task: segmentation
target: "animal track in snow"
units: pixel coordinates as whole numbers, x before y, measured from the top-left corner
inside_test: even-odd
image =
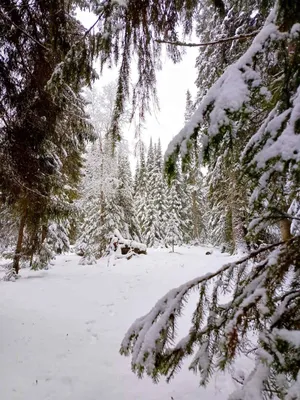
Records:
[[[86,330],[91,336],[91,341],[92,343],[98,340],[99,338],[97,333],[95,332],[94,331],[94,324],[98,321],[94,320],[88,320],[84,323],[87,325],[87,329]]]
[[[87,325],[95,324],[96,322],[96,320],[88,320],[84,323]]]

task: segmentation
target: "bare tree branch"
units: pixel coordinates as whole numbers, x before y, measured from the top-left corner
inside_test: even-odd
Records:
[[[209,42],[197,43],[187,43],[179,41],[174,42],[161,39],[155,39],[156,42],[161,43],[177,46],[194,47],[204,47],[206,46],[219,44],[236,40],[241,40],[250,38],[257,35],[259,33],[259,29],[250,33],[241,35],[237,35],[232,37],[224,38],[214,41]]]

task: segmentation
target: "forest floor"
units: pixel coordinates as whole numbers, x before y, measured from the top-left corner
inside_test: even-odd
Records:
[[[215,270],[233,258],[216,250],[210,255],[205,255],[207,247],[181,247],[176,249],[177,253],[169,253],[168,249],[158,250],[149,250],[148,255],[136,257],[130,260],[118,260],[115,265],[107,265],[107,260],[103,259],[93,266],[78,266],[79,257],[73,254],[58,256],[50,270],[35,272],[22,269],[20,278],[15,282],[0,282],[0,400],[197,400],[224,400],[236,385],[229,375],[219,373],[206,388],[199,387],[199,377],[188,371],[188,363],[168,385],[164,380],[154,385],[149,378],[139,379],[131,372],[130,359],[119,355],[120,342],[133,321],[149,311],[156,301],[169,290],[195,277]],[[179,325],[179,333],[186,335],[196,296],[187,305],[184,316]]]

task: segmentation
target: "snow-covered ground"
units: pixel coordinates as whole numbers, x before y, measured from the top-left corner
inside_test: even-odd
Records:
[[[92,266],[78,266],[79,257],[73,254],[58,257],[51,270],[35,272],[26,270],[21,271],[22,278],[14,282],[0,282],[0,400],[181,400],[224,400],[234,387],[234,383],[229,375],[218,374],[206,389],[199,387],[199,378],[187,370],[187,365],[169,385],[163,381],[155,384],[147,377],[140,381],[130,370],[130,359],[119,355],[119,347],[125,333],[134,320],[149,311],[156,301],[170,289],[190,279],[216,269],[233,258],[214,250],[213,255],[204,255],[208,248],[198,247],[180,247],[174,255],[166,250],[150,250],[148,255],[134,258],[129,261],[124,259],[116,261],[116,265],[107,266],[107,260],[103,260]],[[193,309],[193,300],[187,307],[185,316],[180,324],[180,330],[183,335],[188,328],[188,319]]]

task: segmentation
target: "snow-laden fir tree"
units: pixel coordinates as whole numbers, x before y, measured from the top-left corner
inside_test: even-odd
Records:
[[[142,237],[144,237],[145,231],[145,218],[146,214],[147,194],[147,176],[146,161],[145,146],[141,141],[139,152],[139,156],[136,167],[135,175],[134,198],[134,206],[139,229],[141,233]]]
[[[151,138],[147,154],[146,171],[145,179],[146,183],[145,189],[141,189],[146,191],[144,223],[143,225],[144,239],[146,243],[149,247],[163,245],[164,241],[165,208],[165,188],[163,182],[162,156],[161,152],[160,143],[153,145],[153,142]]]
[[[179,242],[189,243],[195,240],[199,242],[200,238],[200,233],[204,233],[203,219],[202,214],[204,214],[203,209],[202,175],[197,162],[195,152],[191,158],[191,163],[184,173],[182,171],[180,160],[176,166],[176,179],[173,183],[175,189],[169,190],[167,179],[163,171],[163,161],[160,141],[154,143],[150,140],[147,157],[147,162],[145,162],[145,152],[143,147],[140,153],[140,159],[137,164],[135,179],[135,192],[134,197],[137,216],[143,239],[148,246],[161,246],[168,245],[169,241],[165,238],[169,235],[168,219],[169,221],[169,205],[173,201],[172,197],[176,191],[174,201],[179,203],[176,209],[177,218],[180,222],[178,230],[178,234],[180,238]]]
[[[147,196],[146,201],[145,224],[144,228],[146,244],[150,247],[157,245],[157,239],[159,240],[161,238],[157,238],[157,217],[154,198],[155,176],[155,148],[153,144],[152,138],[151,138],[147,154],[146,171],[147,172],[146,179],[146,188]]]
[[[132,238],[141,242],[140,235],[134,204],[134,186],[132,174],[130,165],[129,156],[129,151],[127,143],[123,143],[118,150],[118,176],[117,174],[118,183],[116,197],[116,203],[122,210],[121,218],[121,222],[118,229],[122,237],[128,239]]]
[[[18,218],[18,231],[15,239],[14,270],[18,273],[21,261],[37,253],[42,246],[50,223],[67,218],[73,210],[73,201],[76,195],[82,161],[81,157],[85,140],[91,138],[91,130],[86,120],[84,110],[84,102],[80,95],[83,85],[89,84],[94,77],[91,58],[83,60],[78,52],[69,58],[68,70],[66,74],[60,74],[59,70],[71,48],[75,49],[77,40],[83,35],[84,28],[74,17],[75,4],[59,1],[52,3],[45,1],[34,1],[26,2],[6,1],[0,5],[1,46],[0,65],[1,120],[0,171],[1,200],[10,213]]]
[[[219,245],[226,248],[227,251],[233,253],[245,253],[249,250],[246,238],[246,228],[249,222],[247,218],[248,207],[247,206],[247,199],[249,199],[249,190],[247,190],[247,183],[249,186],[249,180],[244,177],[235,154],[238,154],[237,148],[231,150],[225,143],[216,156],[216,160],[210,164],[206,178],[206,184],[208,188],[207,202],[210,210],[207,214],[209,224],[208,229],[215,245]]]
[[[115,209],[117,186],[118,188],[118,168],[116,154],[112,152],[111,141],[108,139],[103,139],[99,138],[92,146],[87,154],[85,178],[82,185],[82,195],[79,203],[79,207],[83,216],[83,220],[80,226],[80,235],[75,246],[84,256],[88,263],[93,263],[95,259],[103,255],[106,248],[109,242],[109,237],[116,228],[115,223],[120,223],[120,211],[116,204]]]
[[[140,152],[140,158],[137,167],[135,181],[135,207],[140,228],[143,240],[148,246],[165,246],[166,227],[167,219],[168,186],[163,173],[163,160],[160,140],[154,144],[151,138],[147,154],[147,161],[145,161],[145,151],[143,146]]]
[[[204,177],[201,171],[200,167],[198,154],[200,150],[198,146],[196,146],[190,158],[190,161],[184,172],[183,176],[187,183],[186,188],[188,196],[187,203],[190,209],[189,212],[189,219],[191,224],[189,228],[189,236],[191,241],[195,243],[200,243],[208,242],[207,233],[208,232],[207,225],[208,225],[207,216],[208,211],[207,202],[204,184]]]
[[[169,203],[174,202],[178,204],[176,208],[177,215],[180,222],[179,231],[181,232],[181,236],[182,240],[179,242],[190,243],[193,238],[194,224],[192,213],[193,209],[192,208],[191,188],[189,184],[187,174],[182,172],[181,161],[180,157],[179,157],[176,168],[176,176],[172,181],[171,187],[172,185],[175,190],[170,190],[168,198]],[[171,198],[175,195],[175,199]]]
[[[174,252],[174,247],[182,244],[184,234],[182,230],[182,218],[181,220],[182,202],[180,196],[179,198],[176,182],[173,182],[169,189],[168,197],[167,220],[165,231],[165,241],[166,245],[172,249],[172,252]]]
[[[168,189],[165,178],[163,174],[163,160],[160,139],[154,147],[154,166],[149,177],[149,193],[151,193],[153,203],[152,204],[154,208],[155,212],[155,219],[154,224],[156,241],[158,245],[164,245],[165,241],[166,229],[168,201],[167,197],[168,195]]]
[[[185,170],[183,174],[183,178],[185,182],[185,187],[184,189],[188,196],[187,205],[190,205],[190,213],[189,218],[191,226],[190,231],[190,237],[193,242],[203,242],[207,241],[207,237],[206,204],[203,185],[204,179],[200,166],[199,153],[200,155],[200,145],[199,140],[194,139],[191,143],[191,148],[189,154],[189,161],[185,166]],[[195,108],[190,91],[188,90],[186,94],[186,104],[184,116],[184,123],[188,122],[192,116]]]
[[[70,245],[68,228],[69,228],[67,220],[59,222],[49,220],[47,230],[44,232],[45,238],[41,238],[37,243],[41,243],[38,251],[32,252],[30,259],[30,267],[35,270],[40,269],[44,269],[48,268],[49,262],[54,259],[57,254],[61,254],[70,251]]]
[[[128,148],[125,142],[115,143],[108,134],[111,126],[116,92],[116,86],[113,82],[100,89],[96,86],[85,92],[87,103],[87,111],[98,138],[95,143],[90,145],[87,152],[87,158],[82,186],[82,195],[79,203],[82,219],[80,226],[80,235],[76,244],[77,251],[85,256],[81,262],[91,264],[104,254],[114,230],[118,229],[125,238],[138,237],[138,229],[133,210],[133,185],[128,157]],[[128,120],[125,112],[120,121],[120,126],[124,126]]]
[[[104,146],[103,163],[103,173],[100,178],[100,183],[102,187],[100,199],[100,211],[97,223],[100,236],[97,240],[100,252],[96,255],[99,256],[103,255],[116,229],[124,239],[131,239],[140,240],[140,236],[138,224],[135,216],[133,200],[133,181],[128,154],[128,148],[125,142],[122,142],[116,146],[113,153],[109,153],[109,149]],[[111,147],[111,144],[106,145]]]

